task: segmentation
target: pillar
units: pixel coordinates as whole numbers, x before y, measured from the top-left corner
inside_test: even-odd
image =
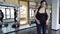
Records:
[[[53,30],[58,30],[59,28],[59,0],[52,0],[52,26],[51,26]]]

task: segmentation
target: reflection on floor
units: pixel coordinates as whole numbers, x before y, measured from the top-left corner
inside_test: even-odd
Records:
[[[5,26],[4,28],[0,29],[0,34],[4,34],[4,33],[11,32],[7,34],[37,34],[36,27],[33,27],[31,26],[31,28],[27,28],[28,29],[20,30],[20,31],[10,32],[10,31],[13,31],[18,29],[11,28],[11,26],[13,23],[9,23],[9,26],[6,28]],[[53,31],[53,30],[51,30],[51,34],[59,34],[60,33],[60,30],[59,31]],[[30,26],[27,25],[25,26],[24,27],[22,26],[20,26],[24,28],[24,27],[30,27]],[[20,29],[22,29],[22,28],[20,28]],[[19,28],[18,28],[19,29]]]
[[[60,30],[56,31],[52,31],[52,34],[60,34]]]

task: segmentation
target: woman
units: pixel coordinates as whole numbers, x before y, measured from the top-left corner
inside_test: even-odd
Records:
[[[17,19],[17,12],[15,8],[14,11],[14,21],[17,22],[16,17]]]
[[[1,9],[0,11],[0,21],[3,22],[4,15]]]
[[[41,27],[43,31],[43,34],[46,34],[46,25],[48,25],[50,17],[50,14],[48,10],[46,9],[47,3],[46,1],[41,1],[41,3],[39,4],[41,4],[39,8],[37,9],[36,9],[35,13],[35,17],[37,28],[37,30],[38,34],[41,34]]]

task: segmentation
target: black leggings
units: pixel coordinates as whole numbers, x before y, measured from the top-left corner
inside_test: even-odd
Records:
[[[3,22],[3,19],[0,19],[1,22]]]
[[[18,17],[14,17],[14,21],[17,22],[16,18]]]
[[[43,20],[43,22],[40,22],[40,24],[37,24],[37,33],[40,34],[41,34],[41,29],[42,27],[43,34],[46,34],[46,24]]]

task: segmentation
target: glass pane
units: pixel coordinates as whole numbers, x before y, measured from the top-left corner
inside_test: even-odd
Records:
[[[7,18],[10,18],[10,13],[9,9],[6,9],[6,12]]]
[[[34,11],[35,9],[30,8],[29,10],[30,16],[30,20],[31,24],[34,24],[35,21],[34,16]]]
[[[30,18],[28,19],[30,19],[30,23],[33,24],[35,23],[34,15],[34,11],[36,7],[36,2],[29,2],[29,14]]]
[[[11,18],[14,18],[14,8],[10,8],[11,12]]]
[[[28,3],[23,1],[20,1],[20,24],[23,25],[28,24],[28,16],[27,18],[28,14],[27,11],[28,13]]]
[[[30,13],[29,11],[30,15],[30,18],[33,19],[34,17],[34,9],[30,9]]]

